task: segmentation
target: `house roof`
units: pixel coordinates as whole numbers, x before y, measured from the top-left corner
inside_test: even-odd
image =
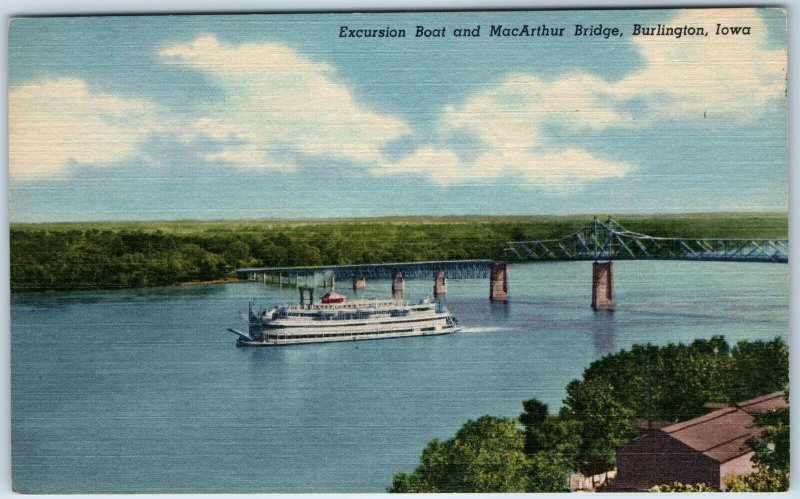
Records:
[[[734,404],[734,406],[739,408],[751,414],[758,414],[786,407],[786,401],[783,392],[776,392],[770,394]]]
[[[782,392],[776,392],[771,394],[735,404],[683,422],[664,427],[660,431],[696,450],[721,463],[728,461],[751,451],[745,445],[748,439],[758,436],[762,430],[754,424],[754,415],[760,413],[785,407],[786,403]]]

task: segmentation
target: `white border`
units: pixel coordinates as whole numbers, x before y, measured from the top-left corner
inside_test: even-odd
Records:
[[[797,216],[800,205],[794,194],[799,191],[795,148],[800,141],[800,134],[793,125],[798,117],[797,101],[792,92],[799,73],[793,61],[800,24],[797,11],[790,2],[769,2],[754,0],[715,0],[696,2],[661,0],[656,4],[633,0],[618,0],[607,2],[600,0],[565,1],[527,0],[501,0],[495,3],[488,0],[388,0],[296,0],[231,0],[224,2],[209,0],[7,0],[0,4],[0,13],[4,18],[0,45],[3,61],[0,77],[7,96],[8,86],[8,20],[10,16],[31,15],[138,14],[153,13],[212,13],[330,11],[348,11],[482,9],[524,9],[637,8],[670,8],[712,6],[777,6],[786,8],[788,16],[789,92],[789,192],[789,213],[790,263],[790,310],[790,371],[791,387],[800,386],[797,363],[800,359],[796,343],[799,314],[798,306],[798,261],[800,250],[793,242],[800,229],[800,220]],[[10,318],[9,295],[8,145],[7,97],[0,102],[0,111],[5,118],[2,123],[2,141],[4,174],[0,174],[0,192],[5,193],[4,203],[0,203],[0,223],[3,227],[0,237],[0,331],[6,342],[0,346],[0,396],[0,498],[11,497],[10,445]],[[798,410],[792,412],[792,495],[800,490],[800,458],[797,451],[800,446],[800,429],[798,425]],[[190,495],[93,495],[92,498],[182,498]],[[190,496],[209,498],[254,497],[255,495],[235,495],[205,494]],[[276,494],[271,497],[298,497],[315,499],[331,496],[320,494],[285,495]],[[564,497],[563,494],[540,494],[536,497]],[[642,494],[629,494],[624,497],[650,497]],[[360,494],[360,497],[372,497],[378,494]],[[350,497],[356,494],[339,494],[338,497]],[[754,494],[747,497],[759,497],[764,494]],[[27,496],[44,498],[58,496]]]

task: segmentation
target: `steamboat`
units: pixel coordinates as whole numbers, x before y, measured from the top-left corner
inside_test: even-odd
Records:
[[[341,294],[330,292],[323,296],[321,302],[313,304],[311,298],[306,302],[301,292],[301,304],[296,307],[284,306],[258,310],[251,302],[248,314],[245,318],[249,327],[247,332],[229,329],[238,336],[237,346],[274,346],[295,344],[380,339],[447,334],[456,332],[460,330],[456,320],[449,312],[441,301],[436,302],[425,299],[416,304],[409,304],[401,300],[359,300],[349,301]]]

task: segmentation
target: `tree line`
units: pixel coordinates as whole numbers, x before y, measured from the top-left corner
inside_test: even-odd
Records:
[[[788,386],[788,346],[783,340],[761,341],[741,341],[732,346],[718,335],[709,340],[699,339],[689,344],[637,345],[593,362],[584,372],[582,379],[569,382],[563,406],[557,414],[550,414],[547,405],[535,399],[524,401],[522,414],[516,419],[485,416],[465,424],[451,440],[431,440],[422,452],[419,465],[410,473],[395,474],[390,492],[552,492],[569,491],[569,475],[575,471],[589,476],[613,469],[616,463],[615,447],[637,436],[632,422],[636,417],[668,422],[684,421],[702,415],[705,402],[734,403],[784,389]],[[767,429],[771,444],[754,442],[757,463],[767,470],[751,477],[732,479],[730,487],[735,490],[757,487],[780,487],[780,476],[788,483],[788,409],[782,413],[766,415],[758,419]]]
[[[304,222],[202,222],[50,224],[46,225],[12,225],[10,232],[11,292],[80,289],[107,289],[172,285],[180,282],[213,280],[232,275],[236,267],[343,265],[431,260],[486,259],[502,260],[508,257],[503,248],[506,241],[562,238],[591,222],[591,216],[568,217],[423,217]],[[703,215],[619,217],[618,221],[630,229],[658,236],[668,235],[734,237],[785,237],[787,221],[785,214],[710,214]]]
[[[70,289],[106,289],[170,285],[181,282],[211,280],[232,275],[236,267],[342,265],[404,261],[469,259],[503,259],[503,242],[510,237],[525,237],[525,233],[512,224],[405,224],[321,223],[323,224],[257,229],[177,232],[122,229],[82,229],[56,230],[33,227],[11,228],[11,291],[65,290]]]

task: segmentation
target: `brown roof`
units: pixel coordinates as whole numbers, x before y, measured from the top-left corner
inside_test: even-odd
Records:
[[[734,404],[737,407],[751,414],[755,414],[767,412],[786,407],[786,401],[783,392],[777,392],[770,394]]]
[[[754,425],[753,415],[759,413],[781,408],[787,406],[782,392],[776,392],[714,411],[699,417],[662,428],[660,431],[696,450],[721,463],[729,461],[750,451],[745,444],[752,437],[756,437],[761,433],[761,429]]]

